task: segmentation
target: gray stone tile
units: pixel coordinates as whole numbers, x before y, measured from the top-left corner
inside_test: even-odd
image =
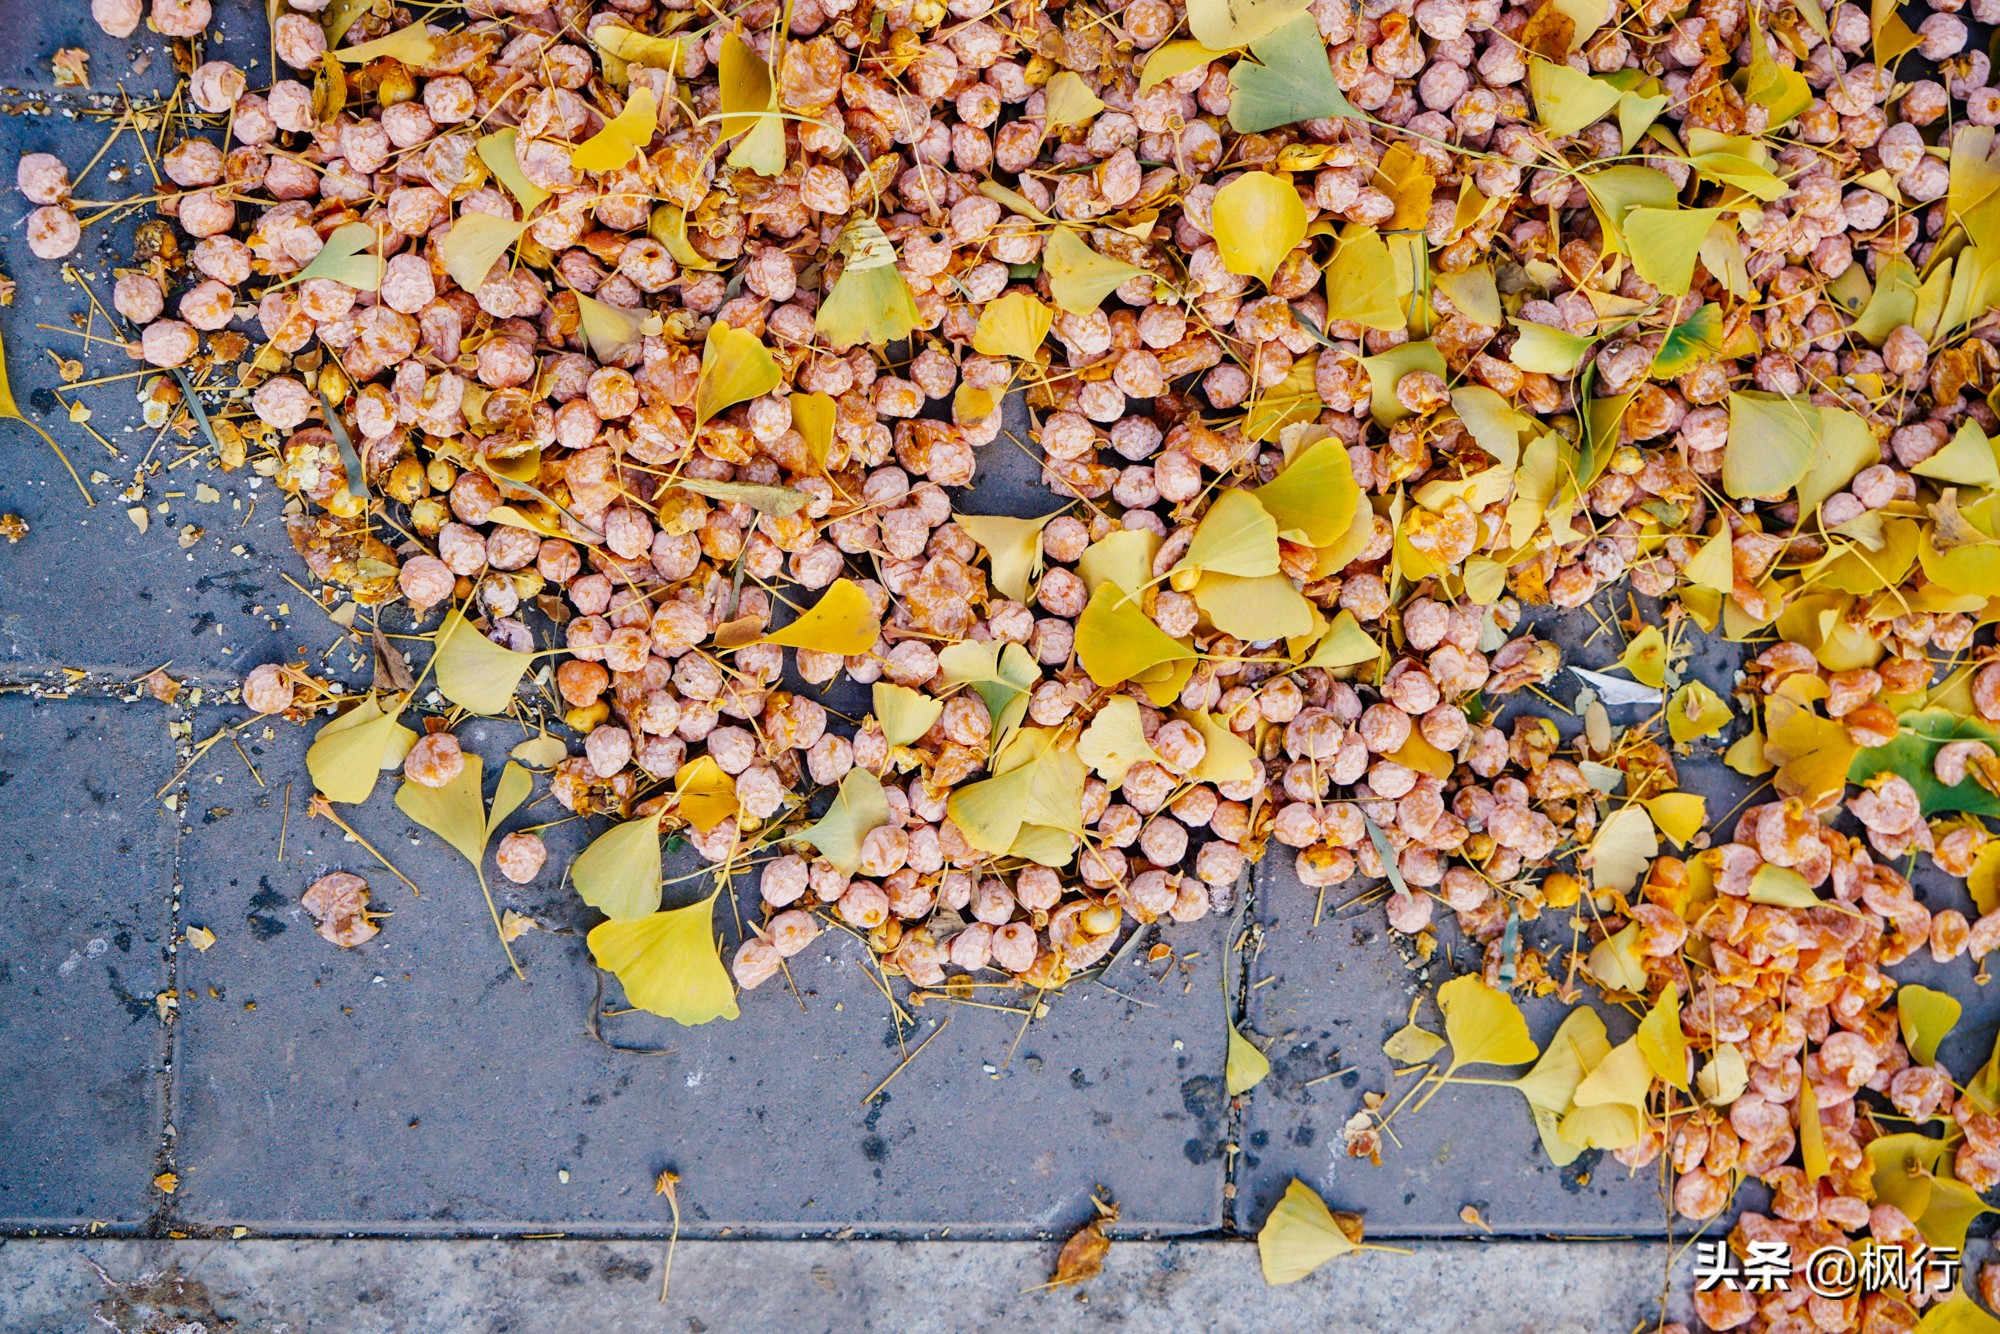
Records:
[[[179,78],[169,41],[144,20],[128,39],[111,38],[92,19],[88,0],[67,0],[61,3],[11,5],[0,31],[0,88],[31,94],[61,93],[73,101],[96,100],[123,89],[136,99],[153,99],[171,92]],[[213,0],[210,28],[197,45],[200,59],[227,58],[246,71],[252,87],[267,86],[271,79],[268,28],[257,0]],[[89,53],[87,88],[57,88],[50,62],[57,50],[79,47]]]
[[[145,1221],[159,1197],[151,1188],[163,1126],[163,1066],[168,1044],[153,998],[170,985],[166,954],[171,927],[176,820],[152,798],[175,768],[164,712],[156,706],[85,700],[43,701],[16,694],[0,696],[0,880],[9,907],[0,917],[0,1228],[48,1230],[99,1222],[125,1227]]]
[[[10,593],[0,611],[0,671],[17,678],[68,666],[125,679],[169,661],[175,674],[231,682],[260,661],[301,659],[336,675],[353,675],[345,653],[322,659],[342,635],[284,575],[311,583],[283,528],[283,495],[248,466],[224,473],[192,442],[144,428],[134,378],[78,390],[69,397],[91,409],[89,424],[117,453],[69,419],[52,391],[62,383],[49,348],[84,362],[84,380],[133,370],[135,365],[116,347],[37,326],[73,329],[72,317],[90,309],[84,292],[61,279],[59,266],[32,257],[18,228],[0,229],[0,267],[19,282],[17,298],[0,315],[11,384],[20,408],[54,437],[96,503],[90,507],[51,447],[19,423],[0,423],[10,466],[0,476],[0,510],[27,520],[28,536],[0,549]],[[79,168],[103,141],[103,131],[57,118],[0,118],[0,143],[20,152],[52,151]],[[76,264],[108,307],[114,266],[127,262],[133,246],[131,222],[103,233],[89,232]],[[128,136],[99,165],[91,180],[138,153]],[[126,511],[143,504],[148,526],[143,534]],[[144,469],[143,494],[126,493]],[[26,212],[16,196],[10,222]]]
[[[424,890],[419,898],[324,822],[305,819],[304,734],[285,725],[266,738],[261,723],[243,737],[266,787],[228,750],[196,768],[184,869],[189,917],[218,933],[214,948],[183,960],[184,1015],[177,1031],[178,1217],[189,1225],[308,1231],[596,1231],[664,1228],[669,1215],[652,1182],[668,1166],[680,1172],[683,1209],[693,1232],[967,1229],[1017,1236],[1073,1222],[1093,1185],[1113,1191],[1133,1228],[1196,1231],[1220,1224],[1224,1119],[1218,924],[1176,929],[1174,945],[1201,957],[1162,981],[1128,961],[1101,986],[1083,985],[1055,999],[1019,1042],[1016,1015],[933,1005],[904,1040],[912,1048],[948,1017],[950,1027],[869,1106],[861,1101],[901,1059],[884,1000],[861,970],[859,943],[836,933],[791,962],[808,1014],[776,981],[741,998],[742,1018],[687,1031],[641,1014],[606,1020],[605,1037],[624,1046],[672,1048],[670,1057],[609,1051],[583,1031],[596,980],[580,933],[590,915],[557,880],[495,894],[553,928],[516,942],[528,980],[508,973],[469,867],[411,828],[390,802],[390,782],[348,819]],[[345,953],[318,938],[296,902],[310,880],[335,867],[363,873],[387,918],[377,939]],[[519,734],[485,722],[460,731],[491,759]],[[574,823],[552,831],[554,869],[588,834]],[[544,797],[514,822],[552,821],[563,813]],[[732,949],[739,933],[730,908],[718,906],[717,929]]]

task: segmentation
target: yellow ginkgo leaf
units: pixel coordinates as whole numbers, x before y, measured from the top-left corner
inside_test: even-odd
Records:
[[[763,642],[780,646],[851,656],[868,652],[881,635],[881,623],[865,591],[851,579],[841,578],[829,586],[818,602],[787,626],[766,636]]]
[[[1427,1061],[1446,1045],[1442,1036],[1422,1027],[1413,1019],[1386,1040],[1381,1050],[1393,1060],[1405,1066],[1419,1065]]]
[[[1187,9],[1188,30],[1196,41],[1213,50],[1224,51],[1246,46],[1280,27],[1293,16],[1309,8],[1309,0],[1192,0]]]
[[[1043,273],[1048,278],[1050,295],[1058,307],[1072,314],[1086,315],[1100,308],[1104,299],[1119,286],[1144,272],[1135,266],[1097,253],[1070,227],[1057,226],[1046,238],[1042,257]]]
[[[414,731],[397,723],[402,700],[391,696],[393,707],[386,711],[369,695],[352,709],[323,725],[306,754],[307,769],[318,791],[332,801],[360,803],[368,800],[382,771],[398,767],[418,738]]]
[[[1029,693],[1040,680],[1040,669],[1026,649],[1016,642],[964,641],[947,646],[938,653],[939,674],[937,680],[942,688],[950,689],[968,685],[983,699],[992,723],[992,733],[995,750],[1003,750],[1026,711]]]
[[[1576,371],[1579,363],[1594,341],[1591,337],[1530,321],[1516,320],[1514,324],[1517,337],[1508,355],[1511,362],[1522,370],[1556,376],[1567,376]]]
[[[1436,1000],[1445,1017],[1446,1036],[1453,1052],[1448,1074],[1470,1064],[1516,1065],[1534,1061],[1539,1053],[1520,1010],[1507,994],[1489,985],[1478,974],[1462,974],[1441,985]]]
[[[1089,546],[1078,562],[1076,572],[1083,580],[1089,593],[1094,594],[1100,585],[1109,583],[1126,594],[1139,595],[1151,579],[1152,563],[1162,544],[1160,536],[1141,529],[1119,529]]]
[[[1976,422],[1967,417],[1947,445],[1935,454],[1911,467],[1911,472],[1939,482],[1989,489],[2000,489],[2000,459],[1996,459],[1994,446]]]
[[[1703,544],[1683,568],[1684,575],[1692,585],[1728,596],[1734,589],[1733,541],[1730,528],[1725,522]]]
[[[1689,681],[1680,687],[1669,701],[1666,713],[1669,732],[1675,742],[1682,743],[1721,732],[1732,721],[1733,713],[1726,701],[1701,681]]]
[[[873,710],[887,744],[893,747],[909,745],[928,732],[942,712],[944,701],[904,686],[878,681],[872,687]]]
[[[786,487],[718,481],[681,475],[673,481],[674,487],[728,503],[742,503],[760,512],[783,517],[793,514],[810,503],[810,497],[804,492]]]
[[[1643,807],[1632,805],[1616,810],[1604,819],[1591,843],[1593,889],[1627,894],[1646,871],[1659,851],[1656,832],[1651,817]]]
[[[772,392],[783,380],[783,373],[759,338],[719,320],[711,324],[705,339],[696,394],[696,427],[700,428],[727,407]]]
[[[1431,278],[1433,292],[1444,297],[1472,322],[1497,329],[1504,322],[1505,314],[1493,269],[1490,264],[1480,263],[1454,273],[1436,273]]]
[[[1317,1194],[1294,1178],[1258,1233],[1260,1265],[1267,1284],[1278,1287],[1302,1280],[1333,1259],[1360,1249],[1361,1217],[1352,1214],[1334,1215]]]
[[[1013,357],[1025,360],[1032,360],[1053,324],[1054,313],[1048,305],[1032,294],[1018,290],[1007,293],[983,307],[973,339],[974,350],[984,355]]]
[[[1725,493],[1734,498],[1783,496],[1805,476],[1814,456],[1820,424],[1819,412],[1806,398],[1751,391],[1741,391],[1728,394],[1729,430],[1724,450],[1722,482]]]
[[[1560,1138],[1560,1120],[1574,1108],[1574,1092],[1588,1071],[1598,1066],[1611,1051],[1602,1019],[1589,1006],[1578,1006],[1567,1015],[1538,1061],[1527,1074],[1510,1083],[1526,1098],[1546,1153],[1557,1166],[1566,1166],[1580,1155],[1583,1149]]]
[[[837,403],[830,395],[820,392],[794,393],[789,398],[793,427],[799,431],[816,466],[823,470],[828,466],[834,442],[834,430],[838,409]]]
[[[738,813],[739,806],[734,779],[710,756],[704,755],[679,767],[673,780],[680,814],[698,831],[706,833]]]
[[[890,808],[881,782],[869,770],[856,766],[843,778],[832,804],[822,818],[796,835],[797,840],[814,846],[823,858],[844,872],[852,874],[860,864],[862,843],[871,831],[890,822]]]
[[[1291,181],[1260,171],[1252,171],[1235,178],[1216,192],[1211,205],[1212,233],[1225,267],[1232,273],[1255,277],[1269,285],[1278,266],[1305,238],[1310,218]]]
[[[629,921],[644,918],[659,909],[662,874],[660,839],[661,812],[617,824],[594,840],[571,865],[571,879],[584,902],[610,918]]]
[[[1165,634],[1146,614],[1138,601],[1108,581],[1097,588],[1076,624],[1074,643],[1078,660],[1096,684],[1107,687],[1119,685],[1158,665],[1194,658],[1193,650]]]
[[[1635,680],[1656,689],[1663,687],[1667,665],[1667,646],[1663,635],[1657,626],[1647,625],[1628,643],[1619,660],[1619,665],[1631,674]]]
[[[957,514],[953,518],[988,554],[992,585],[1010,599],[1021,603],[1028,600],[1031,583],[1042,564],[1041,533],[1047,523],[1061,511],[1036,518]]]
[[[719,888],[707,898],[681,908],[656,912],[634,921],[609,920],[591,930],[586,940],[597,965],[617,976],[628,1001],[636,1007],[692,1027],[718,1018],[735,1020],[739,1013],[729,975],[718,956],[713,931],[713,908]]]
[[[1147,740],[1137,701],[1125,695],[1113,695],[1077,739],[1077,754],[1110,785],[1121,784],[1130,766],[1141,761],[1159,763],[1161,758]]]
[[[381,37],[337,50],[333,54],[343,64],[353,66],[384,58],[391,58],[403,64],[421,68],[430,64],[437,58],[436,42],[423,22],[416,22]]]
[[[1351,611],[1343,610],[1338,614],[1302,666],[1326,668],[1335,668],[1373,661],[1382,656],[1381,646],[1362,629]]]
[[[1899,1024],[1906,1045],[1916,1065],[1927,1066],[1935,1062],[1937,1047],[1957,1024],[1962,1012],[1962,1004],[1950,994],[1915,984],[1907,984],[1898,989],[1896,1000]]]
[[[467,292],[476,292],[485,284],[495,265],[526,229],[527,222],[517,222],[480,212],[464,212],[437,245],[438,253],[448,275]]]
[[[1252,1043],[1231,1022],[1225,1062],[1225,1084],[1228,1094],[1233,1097],[1250,1091],[1269,1074],[1271,1067],[1268,1057]]]
[[[896,264],[897,252],[874,219],[861,215],[850,222],[839,245],[847,258],[840,274],[815,317],[815,329],[838,352],[857,345],[880,346],[907,337],[922,322],[912,294]]]
[[[1615,1150],[1636,1144],[1645,1133],[1646,1119],[1642,1109],[1626,1103],[1604,1103],[1576,1107],[1562,1118],[1558,1131],[1560,1138],[1579,1149]]]
[[[639,348],[643,337],[646,311],[609,305],[583,293],[576,293],[579,313],[580,330],[593,355],[601,362],[610,363],[618,361]]]
[[[1326,320],[1349,320],[1377,330],[1400,331],[1409,323],[1409,314],[1395,280],[1395,272],[1388,246],[1375,229],[1350,224],[1343,234],[1327,270],[1326,290],[1327,294]]]
[[[1626,248],[1640,277],[1668,295],[1685,295],[1691,286],[1694,267],[1706,236],[1725,212],[1720,209],[1678,209],[1666,210],[1640,207],[1629,210],[1623,220]]]
[[[1328,437],[1302,449],[1270,483],[1249,493],[1275,522],[1279,536],[1316,547],[1330,546],[1339,541],[1352,525],[1360,500],[1360,490],[1355,481],[1346,443],[1337,437]]]
[[[1613,990],[1643,993],[1647,986],[1647,975],[1639,947],[1640,924],[1635,921],[1598,943],[1588,956],[1587,965],[1589,971],[1608,992]]]
[[[1213,50],[1194,40],[1178,40],[1160,45],[1149,53],[1142,68],[1139,89],[1141,96],[1159,83],[1191,70],[1201,68],[1225,56],[1227,52]]]
[[[684,62],[689,43],[687,38],[644,34],[616,23],[605,23],[592,27],[591,40],[599,50],[617,60],[650,68],[677,70]]]
[[[1064,70],[1055,74],[1044,87],[1046,124],[1051,128],[1086,123],[1105,107],[1104,103],[1076,73]]]
[[[483,865],[486,846],[496,828],[524,802],[532,790],[532,780],[523,766],[509,760],[497,785],[490,813],[483,798],[483,764],[477,753],[466,752],[459,775],[440,789],[405,780],[396,792],[395,805],[414,822],[436,834],[466,858],[474,869],[505,955],[517,976],[523,975],[509,944],[509,936],[485,879]]]
[[[381,255],[369,253],[368,248],[376,244],[378,236],[374,225],[364,222],[351,222],[338,227],[328,235],[315,258],[289,281],[300,282],[322,278],[340,282],[358,290],[379,291],[386,262]]]
[[[1830,1163],[1825,1141],[1824,1129],[1811,1079],[1802,1080],[1797,1104],[1798,1120],[1798,1137],[1801,1161],[1809,1185],[1818,1181],[1828,1174]]]
[[[476,142],[476,149],[482,161],[519,204],[524,217],[531,215],[538,205],[550,197],[548,192],[533,184],[522,171],[516,156],[518,130],[510,126],[485,135]]]
[[[1620,90],[1608,82],[1583,73],[1568,66],[1531,56],[1528,60],[1529,89],[1538,120],[1553,138],[1568,138],[1611,112],[1618,105]]]
[[[1705,1101],[1714,1106],[1725,1106],[1735,1101],[1748,1087],[1748,1074],[1747,1063],[1740,1049],[1733,1044],[1724,1044],[1716,1049],[1710,1060],[1696,1076],[1696,1090]]]
[[[1253,492],[1231,488],[1220,493],[1196,528],[1191,544],[1176,569],[1250,577],[1259,577],[1279,573],[1278,523],[1259,502]]]
[[[1188,777],[1195,782],[1234,783],[1255,781],[1262,773],[1255,750],[1249,743],[1229,729],[1218,717],[1201,710],[1179,710],[1177,716],[1195,728],[1202,736],[1206,749],[1203,759],[1189,772]]]
[[[1313,626],[1313,608],[1288,577],[1280,573],[1250,578],[1207,572],[1196,585],[1192,594],[1198,607],[1218,630],[1249,643],[1277,641],[1309,633]]]
[[[1642,1108],[1654,1074],[1637,1040],[1629,1040],[1616,1046],[1579,1084],[1573,1099],[1578,1108],[1611,1104]]]
[[[508,708],[524,674],[534,662],[533,654],[514,652],[490,640],[454,608],[431,638],[436,646],[431,666],[440,692],[452,702],[478,714],[500,714]]]
[[[777,114],[776,86],[770,65],[733,31],[724,37],[718,67],[722,135],[726,139],[744,136],[727,157],[728,165],[748,169],[766,177],[779,175],[785,168],[784,122]]]
[[[658,130],[658,103],[649,87],[638,85],[632,88],[623,109],[599,131],[575,149],[571,157],[571,165],[578,171],[602,173],[621,170],[644,151]]]
[[[1683,792],[1669,792],[1642,801],[1659,832],[1664,833],[1677,847],[1686,848],[1706,825],[1706,799],[1702,795]]]
[[[1656,1003],[1642,1020],[1634,1040],[1652,1073],[1665,1082],[1683,1091],[1688,1089],[1686,1037],[1681,1025],[1678,986],[1670,982]]]
[[[1402,377],[1415,372],[1430,372],[1444,379],[1450,374],[1441,352],[1430,339],[1408,341],[1379,354],[1360,358],[1360,362],[1370,381],[1371,415],[1377,424],[1385,428],[1412,416],[1396,396],[1396,388]]]

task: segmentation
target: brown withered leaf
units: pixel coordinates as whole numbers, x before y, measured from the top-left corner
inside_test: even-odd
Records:
[[[180,691],[182,683],[169,675],[162,667],[149,673],[143,679],[149,695],[154,699],[164,703],[172,703]]]
[[[1119,1215],[1117,1204],[1093,1195],[1092,1202],[1099,1214],[1067,1239],[1059,1254],[1055,1271],[1047,1287],[1055,1287],[1085,1283],[1099,1275],[1110,1246],[1109,1240],[1103,1233],[1103,1226],[1116,1221]]]
[[[1517,40],[1524,50],[1558,63],[1564,61],[1575,38],[1575,21],[1560,9],[1554,0],[1544,0],[1544,4],[1530,17]]]
[[[372,938],[379,931],[367,913],[368,892],[365,880],[351,872],[333,872],[314,882],[303,895],[301,905],[316,919],[318,933],[333,944],[345,948],[358,945]]]
[[[58,87],[88,87],[88,70],[89,52],[81,48],[67,48],[57,51],[51,62],[55,82]]]

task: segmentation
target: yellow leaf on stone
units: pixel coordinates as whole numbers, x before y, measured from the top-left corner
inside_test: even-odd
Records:
[[[333,802],[360,803],[368,800],[381,773],[400,764],[418,738],[413,730],[398,724],[401,697],[390,697],[395,707],[385,712],[372,696],[322,726],[306,754],[307,769],[316,789]]]
[[[1044,87],[1046,124],[1051,128],[1086,123],[1105,107],[1104,103],[1076,73],[1064,70],[1055,74]]]
[[[495,265],[526,229],[527,222],[516,222],[480,212],[463,212],[437,246],[437,253],[448,275],[467,292],[477,292],[487,281]]]
[[[1248,1092],[1269,1074],[1271,1067],[1268,1057],[1252,1043],[1231,1022],[1225,1064],[1225,1083],[1227,1091],[1231,1097]]]
[[[1192,542],[1176,569],[1253,578],[1279,573],[1278,524],[1249,490],[1229,489],[1221,492],[1196,528]]]
[[[1279,536],[1319,548],[1338,543],[1351,527],[1360,502],[1360,490],[1355,481],[1346,443],[1337,437],[1329,437],[1307,446],[1268,484],[1249,493],[1276,523]]]
[[[1074,639],[1076,656],[1094,682],[1105,687],[1120,685],[1153,667],[1195,657],[1194,651],[1164,633],[1144,611],[1138,600],[1107,581],[1096,589],[1077,623]]]
[[[1267,642],[1302,635],[1312,630],[1313,606],[1303,597],[1288,577],[1280,573],[1251,578],[1208,572],[1196,585],[1191,596],[1216,629],[1247,642]]]
[[[1187,9],[1187,20],[1190,33],[1196,41],[1215,51],[1225,51],[1245,46],[1275,30],[1295,15],[1309,8],[1309,0],[1192,0]]]
[[[698,430],[727,407],[769,393],[783,382],[783,373],[764,344],[756,336],[719,320],[711,324],[704,342],[696,393],[696,426]]]
[[[1582,1147],[1564,1141],[1559,1134],[1561,1119],[1574,1109],[1574,1091],[1588,1072],[1598,1066],[1611,1051],[1602,1019],[1589,1006],[1578,1006],[1568,1014],[1530,1072],[1510,1083],[1526,1098],[1546,1153],[1557,1166],[1566,1166],[1582,1154]]]
[[[656,912],[635,921],[610,920],[592,929],[586,940],[597,965],[617,976],[631,1005],[688,1026],[739,1016],[731,980],[718,955],[713,930],[713,908],[719,888],[706,899],[682,908]]]
[[[1651,817],[1642,806],[1628,805],[1612,813],[1604,819],[1591,843],[1593,889],[1629,893],[1659,853],[1656,833]]]
[[[1658,830],[1666,835],[1677,847],[1686,848],[1706,825],[1706,799],[1702,795],[1683,792],[1669,792],[1642,801]]]
[[[533,655],[512,651],[490,640],[453,609],[432,637],[437,647],[431,664],[440,692],[452,702],[478,714],[499,714],[507,709],[524,674],[533,663]]]
[[[1310,218],[1291,181],[1260,171],[1252,171],[1235,178],[1216,192],[1211,205],[1212,233],[1225,268],[1236,274],[1255,277],[1269,285],[1278,266],[1305,238]]]
[[[1127,695],[1113,695],[1078,738],[1077,753],[1100,777],[1113,786],[1120,784],[1131,765],[1142,761],[1159,763],[1159,756],[1147,740],[1137,702]]]
[[[1656,626],[1648,625],[1628,643],[1619,660],[1621,666],[1642,684],[1658,689],[1663,687],[1667,662],[1667,648],[1664,637]]]
[[[596,838],[571,865],[571,879],[584,902],[614,920],[639,920],[659,909],[662,878],[662,859],[659,841],[661,814],[656,814],[620,823]]]
[[[675,772],[674,783],[680,814],[699,831],[705,833],[737,814],[739,807],[734,780],[711,756],[703,755],[683,765]]]
[[[1715,1106],[1725,1106],[1735,1101],[1748,1086],[1747,1064],[1741,1050],[1733,1044],[1724,1044],[1716,1049],[1710,1060],[1696,1076],[1696,1090],[1705,1101]]]
[[[1194,40],[1177,40],[1154,48],[1147,56],[1141,71],[1139,91],[1142,95],[1158,84],[1190,70],[1201,68],[1227,55],[1227,51],[1215,51]]]
[[[1539,1053],[1520,1010],[1506,993],[1492,987],[1476,974],[1463,974],[1444,983],[1437,991],[1437,1002],[1445,1017],[1446,1036],[1453,1052],[1448,1074],[1470,1064],[1516,1065],[1534,1061]]]
[[[1680,687],[1667,703],[1667,721],[1670,734],[1675,742],[1682,743],[1721,732],[1732,721],[1733,713],[1726,701],[1701,681],[1689,681]]]
[[[1140,268],[1096,253],[1072,228],[1057,226],[1047,237],[1042,258],[1043,272],[1048,277],[1050,294],[1057,306],[1072,314],[1086,315],[1100,308],[1104,299],[1121,284],[1144,273]]]
[[[1615,1150],[1636,1144],[1645,1134],[1645,1117],[1641,1109],[1624,1103],[1606,1103],[1587,1106],[1577,1106],[1562,1118],[1558,1133],[1562,1139],[1579,1149]]]
[[[1598,943],[1590,952],[1587,963],[1589,971],[1605,989],[1642,993],[1647,987],[1647,976],[1638,946],[1640,924],[1635,921]]]
[[[904,686],[878,681],[872,686],[873,710],[888,745],[892,747],[909,745],[930,730],[942,712],[944,701]]]
[[[1414,1065],[1426,1062],[1446,1045],[1442,1036],[1422,1027],[1412,1020],[1390,1037],[1383,1045],[1383,1052],[1393,1060],[1404,1065]]]
[[[622,170],[637,156],[641,155],[658,130],[658,104],[650,88],[642,85],[632,87],[623,109],[599,131],[574,150],[570,166],[579,171],[603,173]]]
[[[847,261],[815,317],[815,329],[838,352],[859,345],[881,346],[907,337],[922,322],[909,286],[896,266],[897,252],[874,219],[863,216],[851,220],[839,243]]]
[[[1302,665],[1306,667],[1335,668],[1373,661],[1382,655],[1382,647],[1361,628],[1351,611],[1342,610],[1337,615],[1310,655]]]
[[[1025,360],[1033,359],[1052,325],[1054,314],[1050,307],[1034,295],[1018,290],[1009,292],[986,305],[981,313],[973,340],[975,350],[984,355],[1013,357]]]
[[[955,514],[953,519],[988,553],[992,585],[1011,600],[1027,602],[1031,582],[1042,564],[1041,531],[1058,512],[1036,518]]]
[[[1528,60],[1528,83],[1537,118],[1552,137],[1559,139],[1568,137],[1610,113],[1618,105],[1620,90],[1609,83],[1576,70],[1531,55]]]
[[[796,835],[797,840],[813,846],[823,858],[842,871],[852,875],[859,866],[863,841],[872,830],[890,822],[891,812],[882,783],[873,773],[856,765],[842,780],[834,800],[823,817]]]
[[[1685,1091],[1689,1088],[1687,1069],[1687,1044],[1680,1018],[1680,1006],[1677,986],[1670,982],[1640,1024],[1634,1040],[1654,1075],[1676,1088]]]
[[[1578,1108],[1611,1104],[1642,1108],[1654,1074],[1648,1060],[1636,1040],[1629,1040],[1615,1047],[1580,1083],[1574,1095],[1574,1101]]]
[[[1954,488],[1946,488],[1938,502],[1928,507],[1932,522],[1923,535],[1918,555],[1928,580],[1953,592],[1990,597],[2000,585],[2000,513],[1996,513],[1996,496],[1990,494],[1960,510]]]
[[[1258,1248],[1262,1273],[1268,1285],[1281,1286],[1301,1281],[1331,1260],[1359,1249],[1360,1219],[1350,1214],[1352,1234],[1328,1209],[1321,1197],[1294,1178],[1258,1233]]]
[[[840,578],[830,585],[817,603],[788,625],[766,636],[763,642],[780,646],[851,656],[869,652],[881,634],[881,624],[866,593],[852,579]]]
[[[1804,910],[1818,906],[1820,901],[1805,877],[1796,870],[1765,862],[1754,872],[1746,897],[1753,903]]]

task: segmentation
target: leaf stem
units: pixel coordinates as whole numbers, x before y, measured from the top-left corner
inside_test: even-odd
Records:
[[[483,873],[483,866],[478,862],[474,862],[474,869],[502,947],[517,978],[525,981],[525,975],[511,949],[511,945],[507,939],[500,915]]]

